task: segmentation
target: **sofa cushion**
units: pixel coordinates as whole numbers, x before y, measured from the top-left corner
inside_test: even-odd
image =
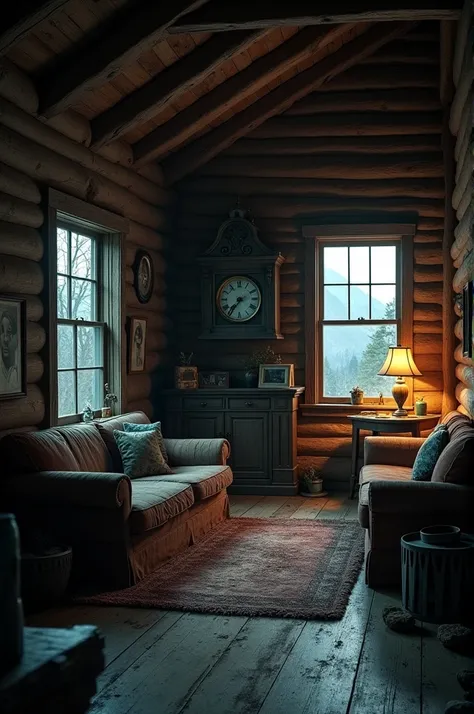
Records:
[[[108,450],[112,459],[112,471],[118,473],[123,473],[124,471],[121,456],[113,434],[114,430],[124,430],[124,422],[131,423],[149,424],[149,420],[144,412],[139,411],[112,417],[93,422],[98,431]]]
[[[132,481],[132,508],[129,520],[131,534],[140,534],[160,526],[192,506],[194,502],[193,491],[188,484],[170,483],[165,481],[161,478],[145,478]]]
[[[168,463],[169,460],[161,429],[161,423],[162,422],[158,421],[154,423],[144,424],[139,424],[131,422],[124,422],[123,427],[125,432],[137,433],[141,433],[147,431],[156,431],[158,437],[160,442],[160,448],[163,455],[165,461]]]
[[[370,483],[375,480],[398,481],[404,481],[412,479],[412,469],[408,467],[388,465],[380,465],[366,465],[361,468],[359,480],[360,485],[359,496],[359,507],[358,512],[360,525],[365,528],[369,528],[369,491]]]
[[[435,482],[445,482],[464,485],[474,485],[474,429],[469,421],[465,423],[458,422],[453,429],[449,444],[445,448],[439,458],[433,472],[431,480]]]
[[[230,485],[233,480],[233,475],[231,470],[228,466],[210,465],[203,465],[199,466],[191,466],[173,467],[173,474],[160,477],[150,477],[153,479],[163,479],[170,483],[176,483],[190,485],[194,494],[194,498],[196,502],[204,500],[218,493]]]
[[[446,424],[439,424],[422,444],[417,454],[413,465],[412,478],[419,481],[430,481],[437,462],[442,452],[447,445],[449,440],[449,434]]]
[[[122,459],[124,472],[131,479],[154,475],[162,475],[171,473],[171,468],[167,465],[160,447],[160,439],[156,430],[140,432],[127,432],[115,429],[114,434]]]

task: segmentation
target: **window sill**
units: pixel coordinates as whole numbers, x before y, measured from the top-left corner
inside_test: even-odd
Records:
[[[363,411],[384,412],[389,411],[393,411],[397,408],[396,405],[384,405],[372,404],[354,405],[347,403],[321,403],[317,404],[300,404],[300,413],[304,416],[327,416],[334,415],[343,417],[344,415],[348,416],[358,414]],[[406,405],[407,412],[413,411],[413,405]]]

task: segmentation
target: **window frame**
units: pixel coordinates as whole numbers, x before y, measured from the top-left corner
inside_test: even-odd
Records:
[[[322,334],[323,321],[319,318],[322,307],[321,294],[323,287],[321,279],[322,271],[320,263],[321,247],[333,243],[370,245],[399,242],[399,272],[400,280],[397,286],[397,311],[400,316],[399,342],[413,349],[413,239],[416,229],[415,224],[365,224],[307,225],[303,227],[303,236],[305,240],[305,407],[324,408],[338,407],[351,408],[350,398],[323,397],[323,373]],[[363,408],[381,408],[374,397],[364,398]],[[413,404],[413,379],[407,379],[409,390],[408,404]],[[383,408],[395,408],[395,402],[390,398],[384,398]],[[364,324],[383,324],[387,321],[377,321],[365,320]]]
[[[103,360],[104,380],[110,382],[111,390],[118,395],[118,410],[125,401],[126,377],[126,343],[124,333],[123,317],[125,313],[125,258],[124,253],[125,237],[129,230],[129,220],[54,189],[48,189],[48,213],[44,228],[48,247],[44,260],[48,281],[46,288],[48,294],[46,319],[49,336],[46,347],[45,363],[49,366],[43,378],[44,391],[48,396],[45,402],[45,425],[52,426],[81,422],[81,414],[58,417],[58,375],[57,328],[59,323],[99,326],[104,330]],[[57,317],[57,227],[65,227],[95,238],[99,241],[97,269],[98,298],[98,321],[66,320]],[[110,301],[101,299],[104,293],[113,295]],[[100,410],[96,410],[95,415],[100,417]],[[117,274],[121,279],[117,285]]]

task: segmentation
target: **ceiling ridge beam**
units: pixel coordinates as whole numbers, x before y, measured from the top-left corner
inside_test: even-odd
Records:
[[[234,104],[256,92],[275,78],[329,43],[336,40],[349,30],[350,25],[342,25],[330,28],[314,27],[304,29],[265,55],[257,59],[253,63],[206,94],[167,122],[158,127],[137,142],[133,146],[136,163],[140,165],[152,159],[161,157],[185,142],[202,128],[216,119]]]
[[[169,66],[141,87],[125,97],[112,107],[91,121],[93,147],[97,148],[110,141],[118,138],[136,126],[149,120],[165,107],[168,102],[189,90],[216,70],[220,64],[231,58],[235,54],[245,50],[253,43],[268,34],[268,30],[241,30],[233,32],[216,34],[200,45],[182,59]]]
[[[333,24],[354,22],[444,20],[455,20],[459,18],[463,0],[358,0],[357,2],[345,0],[322,0],[318,2],[311,0],[294,0],[290,3],[276,2],[272,0],[261,0],[252,3],[248,2],[232,3],[215,0],[203,8],[193,12],[175,23],[169,31],[175,33],[208,31],[216,32],[247,28],[263,28],[273,26],[307,26],[317,24]]]
[[[23,39],[28,33],[34,30],[37,25],[54,13],[67,5],[70,0],[46,0],[32,4],[31,0],[17,0],[14,2],[7,3],[2,7],[1,20],[0,43],[0,55],[4,55]]]
[[[286,110],[295,102],[319,88],[336,76],[359,62],[393,39],[404,34],[413,27],[413,23],[390,23],[383,27],[377,24],[371,27],[361,35],[330,55],[319,61],[312,67],[290,79],[217,128],[165,160],[163,167],[168,186],[174,183],[206,163],[237,140],[262,124],[268,119]]]
[[[135,60],[161,38],[165,35],[169,27],[184,14],[204,4],[208,0],[174,0],[168,3],[149,2],[145,0],[139,5],[131,0],[125,7],[85,37],[84,41],[73,47],[71,51],[59,56],[55,62],[38,80],[38,87],[40,99],[40,113],[47,118],[64,111],[79,100],[85,92],[109,81],[119,73],[123,66]]]

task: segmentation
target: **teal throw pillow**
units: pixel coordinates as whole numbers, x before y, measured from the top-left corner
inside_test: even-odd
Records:
[[[161,423],[162,422],[158,421],[154,423],[141,424],[131,423],[124,423],[123,426],[125,432],[138,432],[142,433],[145,432],[156,431],[160,440],[160,447],[164,458],[167,464],[169,460],[167,452],[162,434],[161,427]]]
[[[132,479],[146,476],[170,474],[172,471],[164,459],[160,446],[160,441],[156,431],[130,432],[129,433],[119,430],[114,430],[114,437],[118,446],[123,463],[124,473]]]
[[[437,426],[421,446],[418,452],[413,466],[412,475],[412,480],[425,481],[430,481],[431,477],[439,457],[449,441],[449,434],[446,425],[442,424]]]

